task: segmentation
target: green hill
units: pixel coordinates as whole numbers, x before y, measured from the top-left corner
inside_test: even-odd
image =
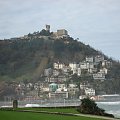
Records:
[[[0,43],[0,81],[3,85],[3,82],[10,83],[8,82],[31,81],[39,81],[44,79],[40,76],[42,76],[45,68],[52,68],[54,62],[58,62],[58,61],[62,63],[68,64],[71,62],[79,62],[85,60],[85,57],[88,56],[104,55],[105,58],[111,60],[113,65],[112,65],[107,76],[110,82],[106,81],[104,83],[101,83],[102,87],[102,89],[108,92],[108,93],[112,93],[112,91],[118,93],[120,90],[120,66],[119,62],[115,61],[110,58],[109,58],[99,51],[95,50],[91,46],[83,44],[82,42],[72,39],[74,38],[69,37],[65,37],[57,39],[52,38],[51,35],[53,33],[51,33],[46,35],[39,38],[39,34],[28,34],[28,37],[20,38],[16,38],[5,40],[1,40]]]
[[[85,59],[86,56],[96,55],[100,53],[100,52],[95,50],[89,46],[75,40],[69,37],[70,38],[64,38],[56,40],[52,39],[45,40],[44,38],[40,38],[24,39],[20,39],[8,40],[0,41],[0,76],[1,80],[12,80],[23,79],[23,77],[28,77],[28,76],[32,78],[33,75],[35,77],[42,74],[44,69],[47,68],[52,67],[53,63],[53,62],[57,62],[59,61],[63,63],[78,62],[79,62]],[[67,44],[65,43],[68,42]]]

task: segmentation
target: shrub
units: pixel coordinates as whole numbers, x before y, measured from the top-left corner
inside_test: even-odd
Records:
[[[105,110],[98,107],[96,103],[94,103],[96,102],[88,98],[85,98],[81,100],[81,104],[78,108],[77,111],[81,112],[79,113],[88,114],[98,115],[110,117],[115,117],[111,114],[105,113]]]

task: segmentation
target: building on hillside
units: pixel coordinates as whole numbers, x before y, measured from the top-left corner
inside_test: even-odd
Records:
[[[31,83],[27,83],[26,86],[27,90],[31,90],[33,88],[33,84]]]
[[[71,86],[70,88],[70,86],[67,88],[69,95],[70,98],[74,98],[77,97],[77,93],[79,92],[79,88],[77,87],[73,87]]]
[[[44,76],[48,76],[47,77],[52,75],[53,71],[51,68],[47,68],[49,69],[45,69],[44,72]]]
[[[102,67],[108,68],[112,67],[112,62],[110,61],[105,60],[103,61],[102,62]]]
[[[45,80],[46,82],[51,83],[57,83],[58,82],[58,78],[56,77],[52,76],[50,77],[46,77]]]
[[[78,71],[77,68],[73,68],[72,72],[73,70],[73,74],[77,74]]]
[[[87,62],[80,62],[80,68],[83,69],[88,69],[89,68],[87,64]]]
[[[67,87],[65,84],[58,84],[58,88],[59,88],[63,89]]]
[[[104,61],[104,56],[102,55],[99,55],[95,56],[95,62],[98,63],[102,61]]]
[[[67,77],[64,75],[59,75],[58,78],[58,83],[62,83],[67,81]]]
[[[43,83],[38,82],[34,84],[34,88],[35,90],[39,90],[39,89],[43,88]]]
[[[105,74],[98,72],[100,73],[93,74],[93,79],[96,80],[105,80]]]
[[[94,58],[92,57],[86,57],[86,62],[91,62],[89,63],[93,62],[92,63],[94,62]]]
[[[64,66],[62,69],[63,73],[65,73],[65,74],[69,72],[70,72],[70,67],[68,66]]]
[[[91,69],[92,68],[88,69],[88,72],[92,74],[93,73],[97,73],[97,68],[93,68]]]
[[[59,29],[58,31],[57,29],[57,34],[58,38],[60,36],[68,36],[68,34],[67,30],[63,29]]]
[[[69,88],[76,88],[78,86],[75,84],[69,84]]]
[[[80,68],[83,69],[93,69],[94,67],[94,63],[93,62],[89,62],[83,61],[85,62],[80,62]]]
[[[73,70],[73,74],[77,74],[79,77],[81,74],[81,68],[73,68],[72,72]]]
[[[58,92],[50,92],[48,95],[49,98],[52,99],[67,99],[68,97],[68,92],[60,91],[56,91]]]
[[[104,69],[100,69],[100,73],[105,74],[109,73],[108,72],[108,69],[106,68],[102,68]]]
[[[77,73],[78,76],[81,76],[81,68],[76,69],[78,70]]]
[[[53,65],[54,69],[63,69],[63,68],[65,65],[61,63],[57,62],[59,63],[54,63]]]
[[[61,29],[57,30],[57,32],[53,32],[52,37],[57,39],[62,38],[64,38],[65,36],[65,38],[69,37],[68,32],[68,31],[64,29]]]
[[[59,70],[53,70],[53,75],[54,77],[59,75],[60,74]]]
[[[55,83],[51,83],[49,86],[49,88],[50,92],[54,92],[58,89],[58,85]]]
[[[75,69],[79,68],[79,64],[75,63],[69,63],[69,66],[73,72],[74,68]]]
[[[89,87],[91,85],[88,83],[81,83],[80,85],[80,89],[83,90]]]
[[[95,96],[95,90],[92,88],[85,88],[85,95],[88,96]]]

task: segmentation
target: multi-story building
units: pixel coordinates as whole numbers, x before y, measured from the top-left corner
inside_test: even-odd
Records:
[[[105,74],[98,72],[100,73],[93,74],[93,79],[96,80],[105,80]]]
[[[44,72],[44,76],[51,76],[53,71],[51,68],[47,68],[49,69],[45,69]]]
[[[94,67],[94,63],[90,62],[92,63],[88,62],[84,61],[85,62],[80,62],[80,68],[83,69],[93,69]]]
[[[58,38],[60,36],[68,36],[68,34],[67,30],[63,29],[59,29],[58,31],[57,29],[57,34]]]
[[[85,94],[88,96],[95,96],[95,90],[92,88],[86,88],[85,90]]]
[[[60,72],[57,70],[53,70],[53,76],[58,76]]]
[[[80,76],[81,74],[81,68],[78,68],[77,71],[77,75]]]
[[[66,85],[64,84],[58,84],[58,88],[64,89],[65,87],[66,89]]]
[[[86,62],[92,62],[93,64],[94,58],[92,57],[86,57]]]
[[[110,61],[105,60],[103,61],[102,62],[102,67],[109,68],[112,66],[112,62]]]
[[[84,90],[90,86],[90,84],[88,83],[81,83],[80,85],[80,89],[83,90]]]
[[[65,65],[61,63],[57,62],[59,63],[54,63],[53,65],[54,69],[63,69],[63,68]]]
[[[75,63],[69,63],[69,66],[73,72],[74,69],[77,69],[79,66],[79,64]]]
[[[100,73],[107,74],[108,73],[108,69],[106,68],[102,68],[104,69],[100,69]]]
[[[95,56],[95,62],[98,63],[102,61],[104,61],[104,56],[100,55],[96,55],[98,56]]]
[[[48,95],[49,98],[52,99],[56,99],[54,98],[61,99],[67,99],[68,97],[68,92],[60,91],[56,91],[58,92],[50,92]]]

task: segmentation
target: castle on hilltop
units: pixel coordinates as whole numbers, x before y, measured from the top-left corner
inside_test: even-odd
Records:
[[[58,38],[69,37],[68,32],[67,30],[63,29],[58,29],[57,32],[53,32],[52,36],[56,38]],[[46,25],[46,31],[49,31],[50,33],[50,25]]]
[[[59,29],[55,32],[50,32],[50,25],[47,25],[47,23],[44,30],[43,28],[40,32],[38,31],[31,34],[30,32],[28,35],[26,35],[16,38],[11,38],[12,40],[21,39],[25,39],[38,38],[43,38],[47,40],[50,38],[55,39],[64,38],[68,38],[69,37],[68,32],[67,30],[63,29]]]

